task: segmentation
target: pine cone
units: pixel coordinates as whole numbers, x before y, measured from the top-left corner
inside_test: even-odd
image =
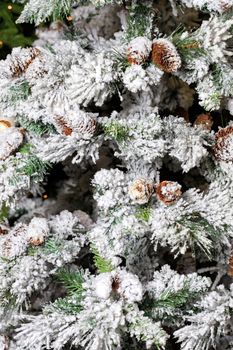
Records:
[[[96,119],[87,115],[83,116],[81,116],[76,125],[75,129],[80,136],[89,137],[93,136],[94,135],[96,131],[97,125]]]
[[[129,195],[132,200],[136,203],[140,204],[144,204],[148,202],[150,199],[152,195],[153,191],[153,184],[149,182],[145,179],[143,178],[139,178],[132,183],[129,188]]]
[[[228,126],[228,127],[220,129],[216,134],[215,136],[215,140],[214,153],[216,159],[220,161],[231,162],[233,162],[233,126]]]
[[[45,218],[40,218],[34,217],[31,221],[28,227],[27,232],[27,238],[31,245],[36,246],[43,244],[46,236],[48,235],[49,229],[47,221]]]
[[[144,37],[138,37],[130,41],[127,51],[127,58],[129,63],[132,64],[140,64],[145,63],[149,56],[151,51],[152,45],[151,41],[148,38]]]
[[[181,66],[181,59],[175,47],[171,42],[166,39],[157,39],[153,41],[152,50],[152,62],[162,70],[165,72],[170,73],[176,72]]]
[[[194,120],[194,125],[198,125],[202,127],[205,130],[210,131],[212,127],[213,123],[213,120],[210,114],[203,114],[205,113],[198,115],[195,121]]]
[[[73,131],[73,129],[69,126],[68,125],[67,121],[64,120],[66,119],[62,116],[56,116],[54,117],[55,123],[55,125],[58,132],[67,136],[71,135]]]
[[[39,56],[41,52],[38,48],[15,48],[17,49],[13,49],[12,54],[8,57],[9,63],[9,67],[13,77],[18,77],[23,73],[26,71],[29,66],[37,56]]]
[[[233,255],[231,255],[228,261],[228,275],[231,277],[233,277]]]
[[[0,146],[1,144],[0,151],[0,160],[5,160],[9,156],[15,151],[16,151],[23,141],[23,133],[21,129],[12,127],[9,127],[0,133]]]
[[[158,199],[168,206],[169,205],[174,204],[182,195],[181,186],[179,183],[170,181],[164,181],[162,182],[156,186],[156,194]]]

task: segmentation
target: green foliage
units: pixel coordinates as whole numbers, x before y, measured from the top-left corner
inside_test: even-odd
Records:
[[[148,206],[141,206],[138,208],[137,209],[136,213],[136,217],[140,220],[148,222],[150,218],[152,212],[152,208],[151,207],[147,205]]]
[[[84,278],[81,272],[71,272],[67,270],[63,269],[56,274],[58,281],[62,283],[68,292],[68,296],[64,298],[57,299],[54,303],[50,305],[50,308],[59,312],[62,312],[66,314],[76,314],[80,312],[83,308],[82,304],[82,300],[84,299],[85,290],[83,286]]]
[[[35,155],[31,154],[28,158],[23,166],[18,169],[17,168],[17,172],[21,174],[21,175],[25,175],[29,176],[35,181],[41,181],[47,173],[49,168],[51,167],[50,163],[42,161],[37,157]]]
[[[119,70],[125,71],[127,67],[131,66],[130,65],[130,63],[129,63],[125,54],[123,54],[116,49],[113,49],[113,53],[114,59],[116,65],[116,69],[121,69]]]
[[[28,120],[27,118],[23,117],[19,117],[18,120],[21,126],[27,130],[29,132],[36,135],[41,136],[45,134],[49,134],[57,132],[56,131],[52,124],[45,124],[40,121],[34,122],[36,121]]]
[[[45,254],[57,254],[62,251],[63,247],[63,245],[59,242],[57,240],[51,239],[47,239],[49,240],[46,240],[44,245],[42,249]]]
[[[8,217],[9,211],[9,209],[4,203],[2,207],[0,210],[0,224],[3,220],[4,222],[4,219]]]
[[[65,18],[66,16],[70,14],[72,6],[75,2],[75,0],[52,0],[44,1],[46,0],[37,1],[29,0],[22,11],[21,15],[17,21],[17,23],[21,23],[25,22],[34,23],[37,25],[50,19],[54,21]]]
[[[104,131],[105,135],[109,136],[113,138],[117,141],[119,142],[123,142],[125,140],[129,137],[129,131],[127,127],[119,123],[120,122],[111,122],[105,125],[104,126]]]
[[[147,306],[147,307],[152,308],[162,308],[160,307],[167,308],[180,308],[187,303],[188,300],[193,299],[194,295],[194,293],[189,291],[189,286],[188,282],[186,282],[183,287],[183,288],[175,292],[176,291],[170,291],[168,290],[161,294],[160,298],[159,299],[154,301],[150,301]]]
[[[67,314],[72,315],[74,315],[80,312],[83,308],[80,302],[77,301],[79,300],[67,298],[58,298],[51,306],[53,310]]]
[[[193,245],[191,248],[194,250],[195,246],[196,246],[202,250],[206,255],[206,256],[210,258],[212,254],[212,242],[215,240],[220,238],[222,232],[220,230],[216,230],[213,225],[210,224],[205,218],[200,215],[201,214],[197,212],[191,214],[184,217],[176,223],[179,225],[179,224],[187,228],[192,239]]]
[[[125,40],[128,42],[134,38],[135,38],[139,36],[143,36],[147,37],[151,40],[153,22],[155,18],[154,14],[151,8],[147,6],[140,4],[134,6],[130,9],[130,13],[126,30],[125,36]]]
[[[26,100],[30,94],[31,92],[29,84],[27,81],[23,81],[11,87],[9,93],[9,100],[12,102],[16,102],[20,100]]]
[[[81,272],[71,272],[67,270],[60,270],[57,274],[56,276],[59,281],[63,284],[71,296],[75,295],[76,297],[80,297],[80,300],[82,297],[82,293],[83,295],[84,290],[83,286],[84,280],[83,276]]]
[[[177,49],[180,55],[183,62],[188,61],[201,56],[206,55],[206,53],[204,49],[201,45],[201,43],[196,40],[195,37],[190,36],[183,38],[182,37],[183,31],[184,30],[179,28],[176,32],[172,34],[171,39],[171,40]]]
[[[100,255],[97,249],[96,249],[93,244],[91,247],[91,250],[94,255],[94,262],[97,269],[99,273],[111,272],[113,270],[113,266],[112,266],[111,262],[110,262],[106,260],[102,257]]]
[[[22,5],[18,4],[11,4],[10,1],[2,0],[0,3],[0,41],[3,45],[0,45],[0,58],[5,58],[6,54],[11,51],[12,48],[20,46],[22,47],[31,45],[34,39],[33,32],[31,28],[26,28],[22,26],[14,24],[16,19],[22,11]],[[13,8],[8,9],[9,4]],[[28,32],[26,37],[25,33]]]

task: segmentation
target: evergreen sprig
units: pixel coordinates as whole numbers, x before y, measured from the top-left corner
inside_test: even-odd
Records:
[[[42,161],[37,157],[34,155],[30,155],[23,166],[18,169],[17,170],[18,173],[22,175],[26,175],[33,179],[35,181],[41,181],[47,173],[49,168],[51,167],[50,163]]]
[[[36,122],[28,119],[24,117],[19,117],[18,120],[21,126],[24,128],[30,133],[40,136],[47,134],[55,133],[56,131],[53,125],[49,124],[44,124],[43,122],[39,121]]]
[[[10,87],[8,99],[12,102],[16,102],[20,100],[26,100],[30,94],[31,92],[31,90],[28,82],[27,81],[23,81]]]
[[[206,256],[210,258],[212,254],[211,253],[211,247],[210,243],[220,237],[222,233],[220,230],[216,230],[213,225],[212,225],[203,217],[202,217],[200,213],[196,212],[185,216],[176,223],[184,226],[188,229],[193,241],[193,245],[195,245],[199,247],[206,255]],[[206,235],[209,243],[203,244],[203,241],[199,239],[201,238],[202,240],[202,233]]]
[[[152,211],[152,208],[151,207],[147,205],[148,206],[142,206],[137,209],[136,213],[136,217],[140,220],[147,222],[149,221]]]
[[[69,295],[70,295],[82,298],[82,295],[84,291],[83,285],[84,281],[84,278],[81,272],[71,272],[67,270],[63,269],[58,272],[56,276],[59,281],[63,284],[69,293]]]
[[[43,252],[46,254],[57,254],[62,251],[63,247],[62,243],[58,241],[51,238],[51,239],[46,240],[46,241],[43,247]]]
[[[110,261],[108,261],[102,257],[100,255],[98,251],[94,245],[92,245],[91,248],[91,250],[94,255],[93,259],[94,261],[94,263],[99,273],[111,272],[113,269],[113,267]]]
[[[76,299],[64,298],[58,298],[52,305],[51,303],[51,308],[55,310],[55,311],[62,312],[66,314],[74,315],[79,313],[83,308],[80,302],[79,303]]]
[[[190,291],[189,281],[186,281],[181,289],[177,291],[171,290],[167,290],[163,292],[157,300],[152,299],[148,297],[149,298],[146,298],[142,305],[142,309],[144,310],[146,315],[151,318],[153,318],[156,313],[156,309],[177,309],[179,310],[183,308],[188,304],[186,303],[192,303],[200,296],[198,292]]]
[[[104,126],[104,131],[105,135],[109,136],[115,139],[116,141],[121,142],[125,141],[129,136],[129,131],[127,127],[119,123],[114,121],[115,122],[111,122],[105,125]]]
[[[195,39],[194,37],[190,36],[191,37],[182,38],[182,31],[177,31],[172,37],[172,41],[175,46],[177,49],[181,57],[182,61],[188,61],[193,59],[199,57],[206,55],[206,53],[200,42]]]
[[[137,4],[130,8],[130,12],[127,25],[125,36],[125,40],[128,42],[134,38],[141,36],[145,36],[151,39],[152,32],[152,28],[151,28],[155,15],[153,12],[151,7],[143,5],[144,4]]]

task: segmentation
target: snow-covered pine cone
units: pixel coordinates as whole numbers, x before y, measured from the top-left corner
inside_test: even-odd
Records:
[[[221,129],[216,133],[215,138],[214,154],[216,159],[220,161],[229,162],[233,162],[233,126],[228,126],[226,127]]]
[[[0,151],[0,160],[4,160],[10,156],[13,152],[17,150],[22,143],[23,141],[23,133],[21,129],[13,127],[7,127],[5,130],[0,133],[0,146],[1,144]]]
[[[12,54],[7,57],[9,68],[13,77],[18,77],[23,73],[26,71],[29,66],[37,56],[39,56],[41,52],[38,48],[17,48],[13,49]]]
[[[63,116],[54,116],[55,125],[58,132],[66,136],[67,136],[71,135],[73,131],[72,127],[68,125],[68,123]]]
[[[169,40],[165,39],[156,39],[153,41],[152,50],[152,62],[157,66],[163,71],[168,73],[172,73],[177,71],[181,66],[181,59],[176,49],[176,48]]]
[[[127,53],[127,58],[129,63],[132,64],[141,64],[146,62],[150,54],[152,46],[152,41],[145,37],[137,37],[130,41],[130,42],[128,46]]]
[[[45,218],[40,218],[36,217],[32,219],[28,227],[27,232],[27,239],[33,246],[37,246],[43,244],[46,236],[48,235],[49,231],[49,229],[47,221]]]
[[[146,179],[144,178],[139,178],[132,183],[129,188],[129,195],[132,200],[136,203],[140,204],[144,204],[148,202],[150,199],[152,195],[153,191],[153,184]]]
[[[203,114],[198,115],[194,122],[194,125],[198,125],[202,127],[205,130],[210,131],[212,127],[213,123],[213,121],[212,117],[208,114],[203,113]]]
[[[176,202],[182,195],[181,186],[179,183],[171,181],[163,181],[157,185],[156,188],[156,194],[158,199],[166,205],[170,205]]]
[[[82,115],[84,116],[81,116],[77,123],[75,127],[76,132],[81,136],[88,137],[90,137],[94,135],[96,131],[97,126],[96,119],[87,115]]]
[[[58,132],[61,134],[68,136],[74,133],[78,134],[80,136],[85,138],[85,137],[89,138],[95,134],[97,125],[96,120],[94,117],[92,117],[85,113],[79,111],[77,114],[73,112],[66,115],[67,116],[63,116],[55,115],[54,118],[54,124]]]

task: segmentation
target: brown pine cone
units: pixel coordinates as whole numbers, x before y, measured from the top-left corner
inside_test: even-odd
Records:
[[[157,39],[153,41],[152,50],[152,62],[162,70],[165,72],[170,73],[176,72],[181,66],[181,59],[175,47],[171,42],[166,39]]]
[[[171,181],[162,181],[161,183],[156,186],[156,193],[158,200],[162,201],[167,206],[175,203],[182,195],[181,186],[179,183]]]

